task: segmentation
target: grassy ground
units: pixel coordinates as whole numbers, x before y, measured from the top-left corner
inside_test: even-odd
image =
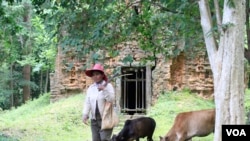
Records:
[[[214,108],[214,102],[210,100],[205,100],[200,98],[193,94],[191,94],[187,92],[183,92],[179,93],[168,93],[164,95],[161,95],[159,99],[157,104],[150,110],[149,116],[154,117],[155,121],[156,119],[157,125],[156,131],[154,134],[154,140],[158,141],[159,140],[159,136],[163,136],[168,132],[172,125],[174,121],[176,115],[181,112],[195,110],[205,109]],[[206,137],[200,138],[194,138],[193,141],[212,141],[213,135],[211,135]]]
[[[83,124],[81,120],[81,116],[83,103],[84,98],[85,98],[83,94],[79,94],[63,100],[50,104],[49,102],[50,94],[45,94],[38,99],[32,101],[16,109],[8,111],[4,111],[0,112],[0,140],[9,141],[80,141],[91,141],[91,136],[90,127]],[[193,94],[191,94],[187,91],[188,92],[182,92],[166,93],[161,95],[158,100],[156,105],[152,106],[149,111],[147,116],[153,117],[156,121],[157,125],[154,135],[154,140],[157,141],[159,140],[159,136],[164,136],[171,127],[173,123],[175,116],[180,112],[203,109],[211,108],[215,107],[213,101],[209,100],[205,100],[200,98]],[[123,125],[125,120],[125,116],[120,115],[120,122],[119,126],[115,127],[113,133],[116,134],[120,131]],[[213,134],[209,135],[209,136],[201,138],[194,138],[193,141],[213,141]],[[250,101],[245,105],[250,107]],[[249,101],[249,97],[247,96],[245,101]],[[13,138],[6,138],[11,137]]]

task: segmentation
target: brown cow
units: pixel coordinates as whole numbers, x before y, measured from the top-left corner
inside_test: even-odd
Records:
[[[201,137],[207,136],[208,135],[213,132],[214,132],[215,122],[215,109],[208,109],[204,110],[194,111],[180,113],[176,116],[174,124],[170,130],[166,135],[165,137],[161,137],[160,135],[160,141],[183,141],[192,140],[192,137],[196,136]]]

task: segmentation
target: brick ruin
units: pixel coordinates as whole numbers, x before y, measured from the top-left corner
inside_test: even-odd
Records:
[[[201,53],[195,57],[194,58],[185,56],[185,55],[186,54],[182,53],[181,54],[177,56],[177,57],[167,61],[160,61],[157,65],[157,67],[153,73],[153,78],[155,78],[153,81],[154,97],[157,97],[152,100],[156,100],[159,95],[159,94],[166,90],[169,91],[182,90],[186,88],[204,98],[212,98],[213,96],[213,78],[212,73],[208,59],[205,55],[205,53]]]
[[[152,66],[155,64],[149,63],[146,65],[141,65],[139,60],[144,57],[151,54],[143,51],[138,48],[137,42],[132,41],[117,45],[115,48],[121,51],[118,57],[112,58],[107,55],[103,64],[109,68],[105,70],[108,76],[112,75],[112,72],[119,67],[123,68],[126,67],[124,71],[129,70],[129,66],[133,70],[137,72],[138,70],[142,72],[145,78],[139,80],[147,81],[142,85],[146,84],[140,89],[145,92],[147,96],[146,101],[139,101],[145,105],[143,106],[149,107],[156,102],[160,94],[165,91],[178,91],[187,88],[201,96],[207,98],[211,97],[213,94],[213,83],[212,74],[208,60],[204,53],[201,53],[194,58],[188,57],[183,53],[182,53],[175,58],[168,60],[162,55],[156,56],[159,58],[155,69],[151,71]],[[65,55],[63,54],[59,46],[56,61],[55,72],[50,74],[51,94],[51,103],[65,97],[67,97],[73,94],[77,94],[85,91],[88,86],[92,83],[91,79],[85,76],[84,71],[84,66],[91,66],[90,62],[92,62],[88,60],[88,57],[80,59],[76,59],[74,53],[70,52]],[[117,105],[122,105],[121,100],[123,96],[124,90],[122,85],[126,78],[118,78],[112,82],[115,88],[116,94],[116,103],[121,103]],[[128,55],[129,54],[133,57],[134,61],[132,64],[124,64],[120,61]],[[133,67],[140,67],[140,69],[133,69]],[[66,61],[68,63],[62,63]],[[131,84],[128,80],[128,84]],[[143,103],[146,102],[146,105]],[[70,65],[70,69],[68,69]]]

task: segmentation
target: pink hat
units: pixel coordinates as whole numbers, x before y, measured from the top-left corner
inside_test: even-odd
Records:
[[[92,77],[92,72],[95,71],[99,71],[103,73],[104,77],[103,79],[106,81],[108,80],[107,77],[104,72],[104,67],[100,64],[96,64],[91,68],[93,69],[86,70],[85,73],[87,76]]]

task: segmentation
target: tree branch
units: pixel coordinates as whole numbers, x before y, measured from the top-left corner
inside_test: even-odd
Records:
[[[210,9],[208,4],[208,0],[201,0],[198,2],[199,6],[201,19],[201,24],[204,36],[206,46],[208,55],[212,70],[213,71],[215,67],[213,66],[217,50],[217,46],[218,46],[215,39],[214,34],[212,31],[213,26],[212,25],[212,21]]]
[[[222,33],[222,27],[221,26],[222,22],[221,15],[220,11],[219,4],[218,0],[214,0],[214,3],[216,15],[217,26],[218,26],[219,33]]]
[[[160,9],[160,10],[172,13],[177,14],[185,14],[183,12],[179,12],[174,10],[171,10],[163,6],[158,3],[155,2],[153,3],[156,7],[157,5]]]

